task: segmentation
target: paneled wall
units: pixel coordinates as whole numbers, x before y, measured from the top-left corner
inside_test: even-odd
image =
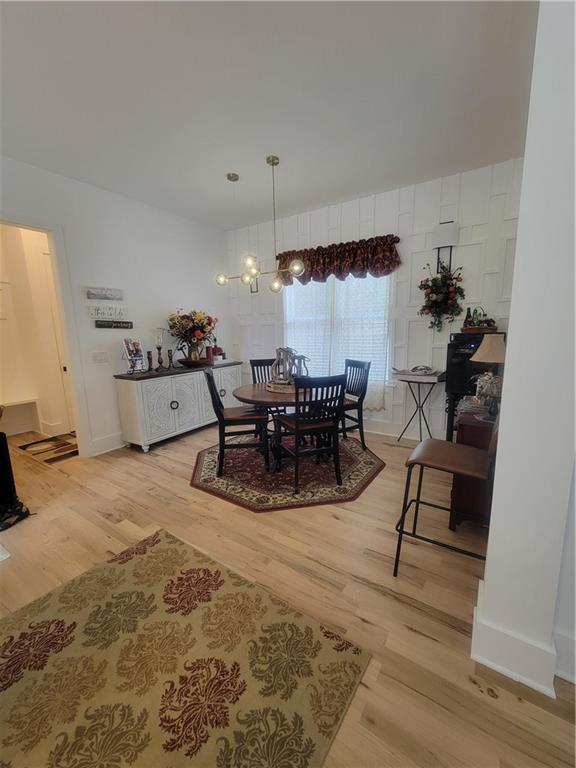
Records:
[[[466,293],[465,306],[483,305],[488,314],[496,318],[501,329],[506,330],[509,313],[522,168],[522,159],[517,159],[325,207],[281,219],[278,223],[278,251],[303,248],[391,233],[398,234],[401,239],[398,247],[403,265],[391,275],[391,332],[393,336],[393,366],[403,368],[425,363],[443,371],[450,332],[459,330],[460,321],[447,325],[441,333],[428,329],[428,321],[417,315],[422,297],[417,285],[424,275],[423,268],[428,261],[435,270],[436,252],[431,249],[431,232],[440,221],[456,220],[460,226],[460,240],[453,253],[453,267],[462,266]],[[283,343],[283,320],[282,297],[268,291],[266,279],[262,279],[259,294],[252,294],[235,280],[229,286],[233,324],[233,357],[247,361],[250,357],[272,356],[276,347]],[[239,274],[243,254],[255,252],[264,268],[274,267],[271,221],[228,232],[228,253],[230,274]],[[385,410],[370,413],[369,428],[374,432],[397,435],[413,409],[404,384],[391,382],[387,389]],[[429,407],[430,423],[435,436],[443,437],[445,421],[443,387],[437,387]],[[277,178],[281,211],[281,166]],[[248,364],[243,373],[249,378]],[[414,430],[406,436],[417,436]]]

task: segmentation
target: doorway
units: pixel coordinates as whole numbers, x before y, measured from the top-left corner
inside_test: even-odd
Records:
[[[5,407],[1,429],[9,435],[36,433],[49,438],[73,433],[75,429],[74,402],[67,341],[55,275],[55,268],[48,232],[0,222],[0,401]]]

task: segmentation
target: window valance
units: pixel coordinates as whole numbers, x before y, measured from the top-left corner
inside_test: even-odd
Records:
[[[280,270],[287,269],[294,259],[303,260],[305,267],[304,273],[296,279],[304,285],[312,281],[325,282],[330,275],[334,275],[338,280],[343,280],[349,275],[359,278],[368,276],[381,277],[388,275],[400,265],[401,261],[395,245],[401,240],[397,235],[388,234],[358,241],[342,243],[295,251],[286,251],[278,255],[278,266]],[[286,285],[293,284],[293,276],[289,271],[280,272],[282,282]]]

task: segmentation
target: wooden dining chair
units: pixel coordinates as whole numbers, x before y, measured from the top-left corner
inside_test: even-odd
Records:
[[[339,448],[339,426],[342,418],[346,381],[346,374],[323,377],[295,377],[295,409],[293,414],[279,415],[274,418],[275,428],[276,467],[280,468],[283,454],[294,458],[294,495],[299,494],[300,459],[313,454],[319,459],[322,455],[332,456],[333,460],[337,484],[342,485]],[[293,447],[288,447],[284,440],[288,435],[294,438]],[[309,443],[304,439],[310,437]]]
[[[255,448],[263,452],[265,468],[269,470],[268,432],[267,428],[268,416],[267,412],[248,407],[236,407],[224,408],[212,370],[204,370],[205,375],[213,407],[218,421],[219,431],[219,445],[217,474],[218,478],[223,474],[225,455],[225,450],[245,448]],[[253,442],[226,442],[227,438],[233,436],[244,436],[254,434],[256,438]],[[233,427],[250,427],[250,429],[238,430]]]
[[[252,380],[253,384],[265,383],[272,380],[272,373],[271,368],[276,358],[266,358],[264,359],[251,359],[250,363],[252,375]],[[285,407],[272,406],[267,408],[268,414],[272,417],[278,414],[283,414],[287,412]]]
[[[363,419],[363,404],[366,396],[371,362],[366,362],[350,359],[345,359],[346,387],[341,431],[345,440],[348,432],[358,429],[362,448],[366,450]],[[352,427],[346,422],[352,422]]]
[[[251,359],[250,362],[253,384],[261,383],[265,383],[271,380],[272,376],[271,369],[276,358],[266,358],[264,359]]]
[[[491,481],[494,468],[497,442],[498,428],[497,423],[493,430],[489,448],[486,450],[463,444],[430,438],[423,441],[413,450],[406,462],[407,474],[401,515],[395,527],[398,537],[393,573],[396,578],[398,572],[402,542],[404,536],[427,542],[477,559],[486,560],[485,556],[475,552],[461,548],[445,542],[418,534],[417,530],[419,510],[421,505],[452,512],[452,508],[429,502],[422,501],[421,497],[424,469],[428,468],[487,482]],[[419,473],[416,497],[408,501],[413,468],[419,466]],[[405,529],[406,518],[410,507],[415,504],[411,531]]]

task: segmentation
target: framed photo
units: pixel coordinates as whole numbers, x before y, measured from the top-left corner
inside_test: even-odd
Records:
[[[124,352],[130,364],[131,371],[137,372],[141,372],[145,370],[144,363],[144,357],[141,343],[139,339],[131,338],[124,338],[123,341]]]
[[[101,287],[86,287],[86,298],[90,300],[109,301],[123,301],[123,290],[121,289]]]

